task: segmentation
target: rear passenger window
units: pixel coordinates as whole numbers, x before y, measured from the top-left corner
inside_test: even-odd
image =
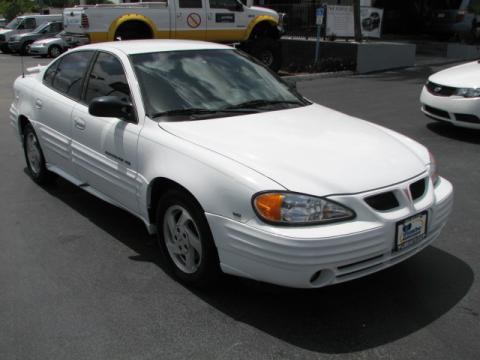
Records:
[[[62,58],[57,68],[55,77],[54,76],[52,85],[54,89],[74,99],[80,99],[81,95],[83,81],[93,55],[93,51],[81,51],[79,52],[74,52],[67,55]]]
[[[43,78],[43,83],[48,86],[52,86],[52,83],[55,76],[58,65],[60,60],[59,61],[55,61],[46,71]]]
[[[131,102],[130,91],[122,64],[115,56],[107,53],[100,53],[97,58],[90,75],[88,82],[85,98],[86,103],[89,104],[93,98],[104,96],[116,96],[126,101]]]

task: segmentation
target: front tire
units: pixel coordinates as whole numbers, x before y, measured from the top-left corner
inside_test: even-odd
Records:
[[[37,184],[42,185],[46,184],[50,181],[52,177],[52,173],[47,170],[46,165],[45,159],[36,135],[32,126],[29,122],[25,127],[24,132],[23,146],[28,170],[30,176]]]
[[[62,49],[57,45],[53,45],[49,47],[48,52],[48,56],[51,58],[55,58],[59,56],[62,52]]]
[[[174,276],[184,283],[198,287],[209,287],[217,281],[220,273],[218,255],[210,229],[204,213],[200,206],[190,195],[183,191],[175,189],[166,192],[159,200],[158,204],[156,221],[159,246],[163,256]]]

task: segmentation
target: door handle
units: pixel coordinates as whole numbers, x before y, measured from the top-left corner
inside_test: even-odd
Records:
[[[86,122],[82,119],[78,117],[74,117],[74,125],[77,129],[82,130],[84,130],[86,127]]]
[[[182,13],[177,13],[176,16],[177,18],[181,18],[182,17]]]
[[[37,109],[41,109],[43,105],[42,101],[40,99],[36,99],[35,102],[35,106]]]

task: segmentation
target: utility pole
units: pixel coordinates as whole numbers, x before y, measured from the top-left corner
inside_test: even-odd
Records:
[[[354,19],[354,31],[355,41],[360,42],[362,41],[361,23],[360,12],[360,0],[355,0],[353,1]]]

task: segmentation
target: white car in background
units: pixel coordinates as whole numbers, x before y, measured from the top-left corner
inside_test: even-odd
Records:
[[[174,274],[184,282],[201,286],[213,281],[221,272],[292,287],[314,288],[358,278],[401,262],[432,243],[439,235],[447,220],[453,201],[452,184],[437,174],[434,159],[424,146],[398,133],[310,102],[256,61],[228,46],[204,42],[169,40],[141,40],[93,44],[70,50],[47,66],[34,68],[31,74],[17,79],[14,84],[15,99],[10,108],[10,120],[23,146],[30,175],[38,183],[43,184],[55,173],[102,199],[122,208],[142,219],[151,233],[157,232],[160,248]]]
[[[456,126],[475,129],[480,129],[480,64],[478,60],[446,69],[431,75],[422,90],[420,98],[421,105],[421,109],[425,115],[436,120],[447,122]]]
[[[63,33],[59,33],[54,37],[38,40],[31,44],[29,48],[29,55],[36,55],[45,57],[46,56],[53,58],[57,57],[69,48],[65,41],[61,37]]]

